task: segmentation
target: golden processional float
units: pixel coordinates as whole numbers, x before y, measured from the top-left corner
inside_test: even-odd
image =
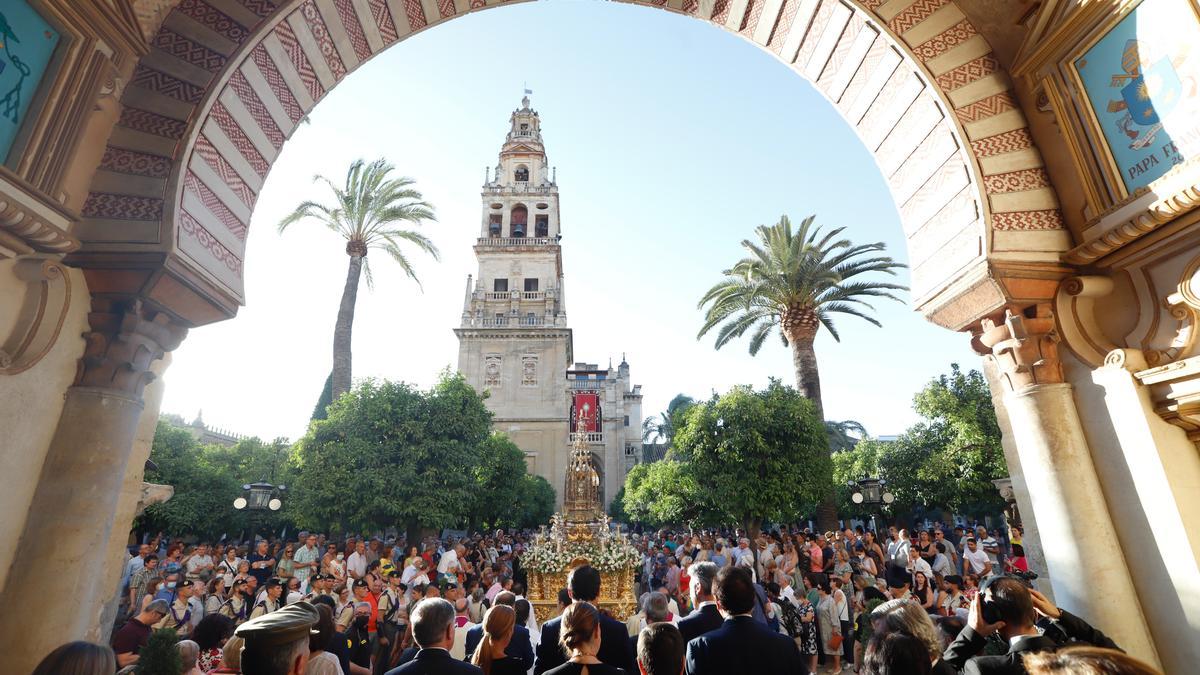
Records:
[[[589,565],[601,572],[601,588],[596,603],[599,608],[622,622],[637,611],[637,600],[634,595],[634,574],[643,557],[627,540],[618,526],[614,529],[608,516],[604,514],[599,489],[599,476],[592,462],[586,433],[576,433],[566,477],[563,511],[552,516],[549,531],[544,525],[520,558],[527,573],[528,586],[527,595],[540,624],[558,615],[557,600],[560,589],[566,588],[567,575],[578,566]],[[587,409],[580,412],[578,428],[587,429]]]

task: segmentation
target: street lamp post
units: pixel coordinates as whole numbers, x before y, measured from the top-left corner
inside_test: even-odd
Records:
[[[880,478],[864,478],[856,481],[850,481],[847,486],[852,490],[851,499],[855,504],[864,505],[869,507],[876,506],[889,506],[894,502],[895,498],[893,494],[886,490],[886,483]],[[871,517],[871,530],[876,530],[874,513]]]
[[[260,514],[267,511],[278,512],[282,506],[281,496],[286,489],[285,485],[276,486],[264,480],[255,483],[243,485],[244,495],[236,498],[233,502],[233,507],[238,510],[247,510],[253,514]],[[252,516],[252,521],[256,519]]]

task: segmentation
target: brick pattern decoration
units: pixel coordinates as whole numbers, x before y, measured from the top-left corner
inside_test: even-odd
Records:
[[[190,192],[201,201],[207,210],[213,215],[232,233],[240,240],[244,241],[247,233],[247,225],[201,180],[192,171],[188,170],[184,179],[185,191]]]
[[[193,216],[186,210],[180,210],[180,228],[182,234],[194,239],[220,262],[224,264],[229,270],[240,278],[242,274],[242,259],[220,243],[221,242]]]
[[[1045,208],[1050,183],[1000,64],[974,25],[954,6],[957,0],[710,0],[705,20],[732,30],[812,72],[826,74],[816,82],[842,111],[859,110],[863,125],[879,119],[888,128],[863,130],[864,137],[880,138],[897,170],[887,180],[905,191],[900,210],[914,218],[934,218],[962,192],[963,181],[981,174],[980,185],[968,188],[977,204],[991,195],[1004,195],[1004,212],[989,213],[991,228],[1014,232],[1063,229],[1061,212]],[[164,22],[150,43],[160,64],[164,57],[193,68],[176,70],[139,63],[125,92],[153,92],[127,100],[117,126],[178,142],[192,129],[194,141],[168,157],[110,145],[100,163],[100,174],[138,176],[139,193],[135,195],[96,189],[85,201],[83,217],[111,221],[152,221],[166,216],[166,199],[178,200],[181,193],[166,194],[171,176],[183,174],[180,189],[195,197],[193,213],[174,203],[179,239],[219,263],[222,269],[209,271],[240,289],[244,249],[230,250],[213,233],[224,227],[244,242],[247,224],[237,213],[250,213],[272,160],[262,155],[266,148],[281,148],[289,132],[328,91],[310,58],[319,58],[337,82],[355,65],[344,62],[315,0],[181,0],[172,11],[188,20]],[[329,0],[357,62],[373,55],[368,35],[377,32],[386,47],[411,32],[458,15],[455,0],[434,0],[435,16],[427,16],[422,0]],[[869,23],[888,32],[908,61],[899,67],[922,74],[923,111],[935,111],[902,128],[920,127],[912,139],[889,136],[906,119],[882,109],[887,71],[872,79],[875,69],[895,69],[896,57],[862,28]],[[701,15],[700,0],[636,0],[637,4]],[[235,98],[254,121],[248,125],[217,100]],[[828,20],[838,2],[854,8],[850,22]],[[1037,208],[1013,211],[1022,193],[1036,191]],[[198,70],[213,75],[205,85],[179,78]],[[145,180],[161,181],[162,195],[148,196]],[[251,69],[262,75],[267,87],[251,86]],[[211,171],[191,172],[192,154]],[[924,223],[904,221],[905,231],[916,232]],[[486,7],[486,0],[467,0],[469,8]],[[235,52],[254,66],[229,60]],[[941,117],[925,138],[921,136],[939,113]],[[945,29],[928,30],[933,18]],[[224,186],[206,185],[204,180],[219,180]],[[233,44],[216,42],[212,33]],[[766,21],[772,29],[757,30]]]
[[[149,177],[162,178],[168,177],[171,167],[171,158],[152,154],[108,146],[99,165],[99,169],[120,173]]]
[[[218,72],[225,64],[227,60],[226,56],[218,52],[179,34],[171,30],[165,29],[158,32],[152,41],[152,46],[173,57],[212,73]]]
[[[182,0],[174,11],[186,16],[199,24],[236,43],[241,44],[248,38],[252,27],[244,26],[213,6],[201,0]]]
[[[350,0],[334,0],[334,6],[346,32],[350,39],[354,52],[360,61],[365,61],[372,53],[364,31],[360,24],[355,10]]]
[[[270,114],[266,107],[252,88],[242,72],[239,70],[234,72],[228,84],[237,94],[239,99],[249,111],[254,118],[260,129],[276,150],[281,148],[285,140],[284,134]]]
[[[113,220],[146,221],[161,220],[163,213],[163,199],[150,197],[100,192],[91,192],[85,202],[82,211],[83,217]]]
[[[299,11],[307,24],[329,69],[337,80],[342,79],[348,72],[337,50],[333,40],[316,5],[314,0],[306,0],[301,6]]]
[[[218,102],[213,104],[210,113],[210,117],[228,138],[245,160],[252,167],[259,177],[264,178],[269,170],[270,166],[249,137],[246,130],[239,124],[222,104]]]
[[[314,101],[323,97],[325,91],[311,63],[299,43],[298,39],[288,21],[284,20],[279,23],[274,32],[276,36],[289,58],[291,65],[305,85],[306,90]]]
[[[276,98],[293,124],[297,123],[304,117],[304,112],[296,99],[295,95],[288,86],[278,68],[261,43],[251,53],[251,57],[259,71],[263,75]]]
[[[386,45],[396,41],[399,36],[394,19],[389,8],[384,0],[369,0],[373,20],[378,27],[381,37]],[[474,2],[471,7],[475,7]]]
[[[426,26],[427,22],[420,0],[405,0],[405,13],[411,30],[415,31]]]
[[[241,200],[247,207],[253,208],[257,195],[225,157],[214,147],[206,135],[202,134],[196,139],[194,150],[218,175],[222,180]]]

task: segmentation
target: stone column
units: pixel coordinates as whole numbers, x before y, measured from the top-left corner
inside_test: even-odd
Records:
[[[108,584],[109,593],[98,623],[87,634],[86,639],[98,642],[108,642],[121,599],[120,583],[127,560],[128,536],[134,519],[150,504],[167,501],[174,493],[173,487],[148,484],[143,481],[146,461],[150,454],[158,420],[161,401],[165,387],[161,377],[170,364],[172,354],[168,353],[152,364],[151,372],[155,377],[145,388],[142,395],[143,407],[134,438],[120,495],[117,500],[113,518],[113,536],[108,540],[105,566],[98,583]]]
[[[1022,514],[1022,522],[1025,551],[1030,570],[1040,575],[1035,586],[1051,600],[1055,599],[1053,582],[1046,565],[1037,518],[1029,498],[1030,492],[1024,476],[1026,470],[1017,451],[1012,426],[1003,398],[1007,390],[1007,380],[1002,381],[995,358],[984,358],[983,372],[988,384],[1002,437],[1001,441],[1012,487],[1013,497]]]
[[[1054,585],[1056,603],[1102,629],[1129,653],[1155,664],[1159,661],[1101,487],[1070,387],[1065,381],[1058,357],[1054,319],[1048,305],[1039,305],[1017,315],[1010,310],[1003,325],[985,319],[979,341],[991,350],[1005,391],[1003,398],[1032,507],[1036,513],[1047,566]]]
[[[126,475],[134,437],[143,408],[142,389],[152,379],[151,364],[180,343],[187,331],[137,301],[94,298],[88,319],[91,330],[84,335],[86,347],[79,364],[74,385],[68,389],[55,434],[49,446],[0,606],[26,610],[0,612],[0,653],[8,654],[7,670],[30,673],[44,655],[63,642],[93,637],[112,586],[103,577],[109,540],[115,536],[123,540],[127,533],[114,531],[114,518]]]

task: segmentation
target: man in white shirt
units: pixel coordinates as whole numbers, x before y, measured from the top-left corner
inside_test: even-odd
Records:
[[[465,553],[465,547],[459,544],[449,548],[444,552],[438,562],[437,569],[437,573],[439,577],[448,574],[456,574],[459,570],[459,555]]]
[[[964,567],[966,572],[978,575],[981,579],[991,574],[993,570],[991,563],[986,553],[979,549],[977,542],[975,538],[967,538],[967,550],[963,553]]]
[[[366,544],[361,540],[357,542],[355,552],[351,554],[347,560],[347,574],[354,579],[359,579],[365,576],[367,565],[366,548]]]
[[[987,556],[993,568],[999,569],[998,553],[999,555],[999,542],[993,537],[988,534],[987,529],[980,525],[976,530],[976,538],[979,546]]]
[[[427,563],[421,558],[416,558],[414,562],[405,568],[402,574],[401,583],[412,589],[418,586],[429,585],[429,578],[425,570]]]
[[[933,576],[930,564],[921,557],[918,551],[914,549],[909,551],[909,559],[908,570],[910,575],[914,575],[918,572],[924,573],[926,579],[932,580]]]
[[[201,543],[187,563],[186,577],[194,581],[204,580],[213,569],[214,565],[212,558],[208,554],[208,543]]]

